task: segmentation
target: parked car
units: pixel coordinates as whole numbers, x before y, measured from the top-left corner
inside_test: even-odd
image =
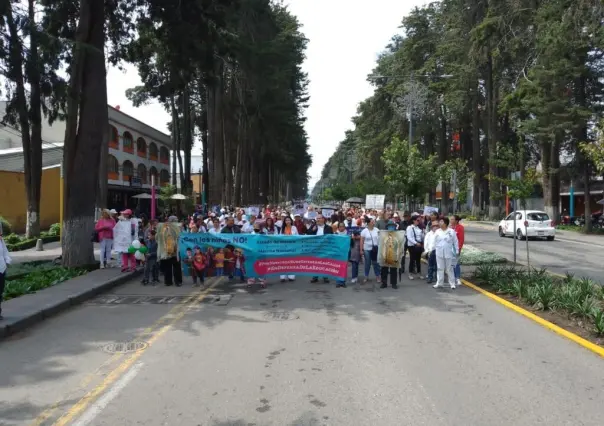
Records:
[[[500,221],[498,228],[500,237],[511,236],[521,239],[527,238],[546,238],[550,241],[555,239],[556,230],[554,221],[545,212],[536,210],[523,210],[513,212]],[[514,215],[516,218],[516,229],[514,229]]]

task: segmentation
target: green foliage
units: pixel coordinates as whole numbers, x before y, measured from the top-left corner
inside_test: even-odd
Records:
[[[0,217],[0,227],[1,225],[3,235],[7,235],[11,234],[12,230],[12,226],[8,221],[8,220],[1,216]]]
[[[76,268],[72,269],[60,267],[56,267],[52,269],[42,270],[36,270],[19,278],[7,280],[4,292],[4,297],[6,300],[18,297],[26,294],[30,294],[61,283],[72,278],[86,274],[88,271],[85,269]]]
[[[23,238],[18,236],[19,241],[13,244],[6,243],[8,250],[12,252],[25,250],[33,248],[36,246],[38,238],[33,238],[29,239],[27,238]],[[60,241],[60,236],[42,236],[41,234],[40,238],[44,244],[54,242]]]
[[[587,322],[587,328],[599,336],[603,336],[604,326],[604,293],[603,286],[587,278],[578,279],[569,274],[562,279],[551,276],[544,270],[534,270],[519,269],[515,267],[504,267],[486,264],[478,266],[475,271],[473,276],[476,283],[493,288],[496,292],[512,296],[537,309],[545,311],[551,310],[558,314],[565,315],[571,319],[576,318],[582,322]]]
[[[60,223],[56,223],[51,225],[48,231],[48,236],[60,236],[61,234],[61,225]]]
[[[506,263],[507,259],[503,256],[499,254],[482,250],[470,245],[464,245],[463,249],[460,256],[459,262],[463,265],[478,265],[497,264]]]
[[[419,199],[435,187],[437,180],[437,174],[435,161],[435,157],[430,156],[426,159],[424,159],[416,146],[410,146],[409,143],[398,138],[394,138],[390,145],[384,150],[383,160],[386,173],[384,178],[393,193],[407,196],[414,200]]]

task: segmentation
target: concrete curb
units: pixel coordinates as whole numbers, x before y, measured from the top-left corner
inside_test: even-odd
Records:
[[[0,341],[14,334],[25,330],[36,324],[83,303],[102,293],[106,292],[117,286],[121,285],[140,275],[142,271],[138,271],[125,274],[122,274],[93,286],[77,289],[65,294],[65,297],[49,301],[40,305],[36,310],[22,316],[13,318],[6,318],[0,324]],[[42,294],[44,290],[42,292],[21,296],[23,297],[34,296],[38,294]],[[52,288],[59,288],[63,283],[58,286]]]
[[[577,344],[599,356],[604,358],[604,347],[595,344],[561,327],[556,325],[533,313],[474,284],[465,279],[461,279],[462,283],[468,287],[513,311],[529,319],[543,327]]]

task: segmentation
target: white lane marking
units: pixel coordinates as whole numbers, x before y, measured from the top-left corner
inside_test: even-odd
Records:
[[[131,367],[129,371],[125,374],[96,402],[75,422],[74,421],[73,426],[85,426],[91,423],[128,384],[133,379],[143,366],[143,362],[137,362]]]

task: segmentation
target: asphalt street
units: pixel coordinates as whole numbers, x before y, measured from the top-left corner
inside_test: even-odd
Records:
[[[0,424],[9,426],[34,424],[80,425],[212,426],[317,425],[516,425],[603,425],[604,361],[596,355],[467,288],[437,290],[418,280],[404,281],[399,290],[381,290],[368,285],[337,290],[333,284],[313,284],[301,277],[294,283],[271,282],[267,290],[219,283],[207,294],[195,288],[144,287],[134,281],[0,343]],[[141,343],[140,351],[117,356],[108,351],[119,342]]]
[[[577,277],[587,277],[604,284],[604,246],[596,245],[586,241],[578,241],[557,236],[554,241],[541,240],[529,240],[529,258],[531,266],[539,268],[545,268],[549,271],[558,274],[572,273]],[[514,239],[510,237],[501,238],[498,234],[496,227],[480,226],[466,223],[465,230],[465,242],[483,250],[499,253],[513,261],[513,251]],[[517,261],[527,264],[527,256],[526,241],[516,240]],[[601,243],[604,244],[604,236]]]

